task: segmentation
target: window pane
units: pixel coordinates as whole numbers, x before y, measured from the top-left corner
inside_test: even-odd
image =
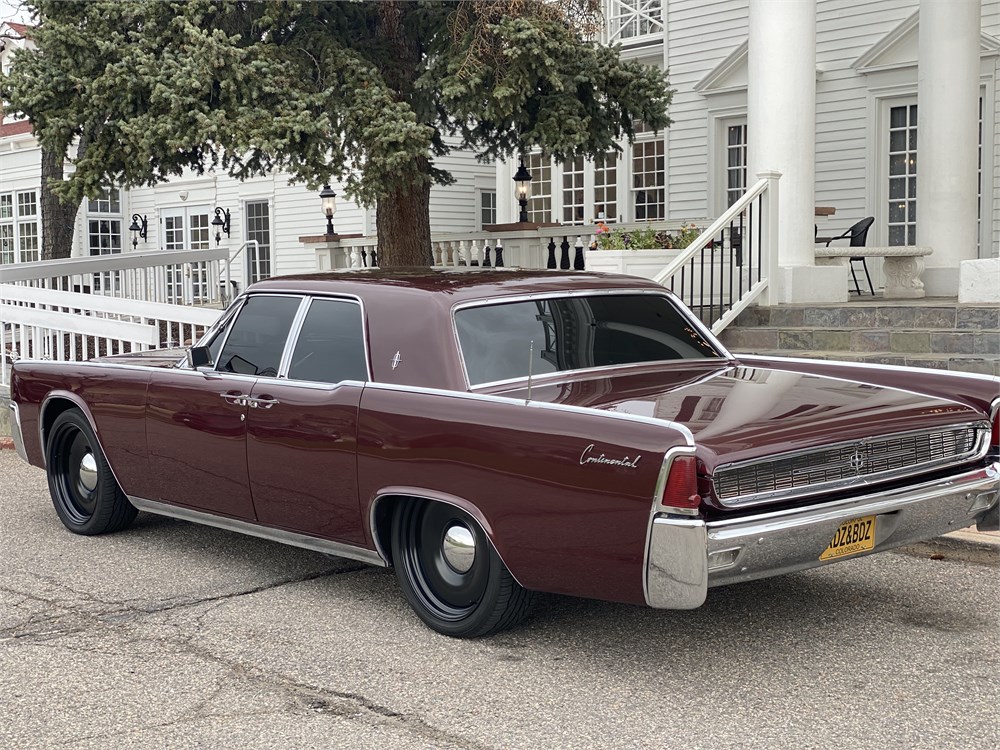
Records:
[[[532,346],[535,353],[531,368],[535,375],[598,366],[664,360],[714,358],[719,355],[680,314],[669,299],[658,295],[611,295],[531,301],[483,306],[461,310],[455,315],[463,356],[472,385],[527,376]],[[587,336],[574,335],[579,331],[591,331]]]
[[[237,318],[217,364],[217,370],[251,375],[276,376],[290,327],[300,303],[300,297],[289,297],[252,296],[245,303]]]
[[[311,304],[296,343],[288,375],[290,379],[332,383],[348,380],[366,381],[368,377],[360,305],[349,301],[315,299]]]

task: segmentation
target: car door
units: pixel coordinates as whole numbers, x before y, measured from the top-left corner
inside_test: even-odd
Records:
[[[150,470],[146,498],[181,505],[245,520],[255,520],[247,467],[246,422],[253,386],[259,376],[267,377],[278,371],[289,333],[304,298],[292,295],[250,295],[226,324],[205,341],[212,351],[212,368],[165,370],[152,376],[147,395],[146,424]]]
[[[356,449],[360,398],[369,374],[360,302],[338,298],[313,298],[302,315],[279,377],[257,378],[247,419],[247,453],[251,491],[260,523],[355,544],[365,544],[364,522],[359,516]]]

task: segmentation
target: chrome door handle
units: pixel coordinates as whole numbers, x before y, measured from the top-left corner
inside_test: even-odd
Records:
[[[250,400],[247,394],[224,392],[219,395],[229,403],[238,406],[248,406]]]
[[[252,398],[250,405],[253,408],[260,408],[269,409],[276,404],[281,402],[277,399],[273,398]]]

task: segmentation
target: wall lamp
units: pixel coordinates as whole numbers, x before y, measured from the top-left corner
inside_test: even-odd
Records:
[[[215,216],[211,222],[211,225],[216,228],[215,239],[218,246],[221,241],[221,234],[224,232],[228,239],[231,235],[231,216],[229,210],[215,207]]]
[[[135,250],[140,238],[144,241],[147,239],[148,229],[147,217],[144,215],[132,214],[132,223],[128,229],[132,234],[132,242],[133,250]]]
[[[516,187],[516,193],[520,208],[519,222],[525,223],[528,222],[527,206],[528,200],[531,195],[531,184],[532,176],[521,160],[518,169],[513,177]]]
[[[322,209],[327,220],[326,235],[335,235],[332,218],[336,211],[336,194],[331,188],[329,184],[325,184],[320,194],[322,204]]]

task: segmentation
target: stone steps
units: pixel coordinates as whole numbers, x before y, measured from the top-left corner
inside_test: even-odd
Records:
[[[722,341],[733,351],[785,356],[846,360],[924,367],[1000,375],[1000,307],[984,305],[959,305],[955,300],[937,299],[902,302],[867,298],[865,302],[821,306],[789,305],[750,308],[722,333]]]

